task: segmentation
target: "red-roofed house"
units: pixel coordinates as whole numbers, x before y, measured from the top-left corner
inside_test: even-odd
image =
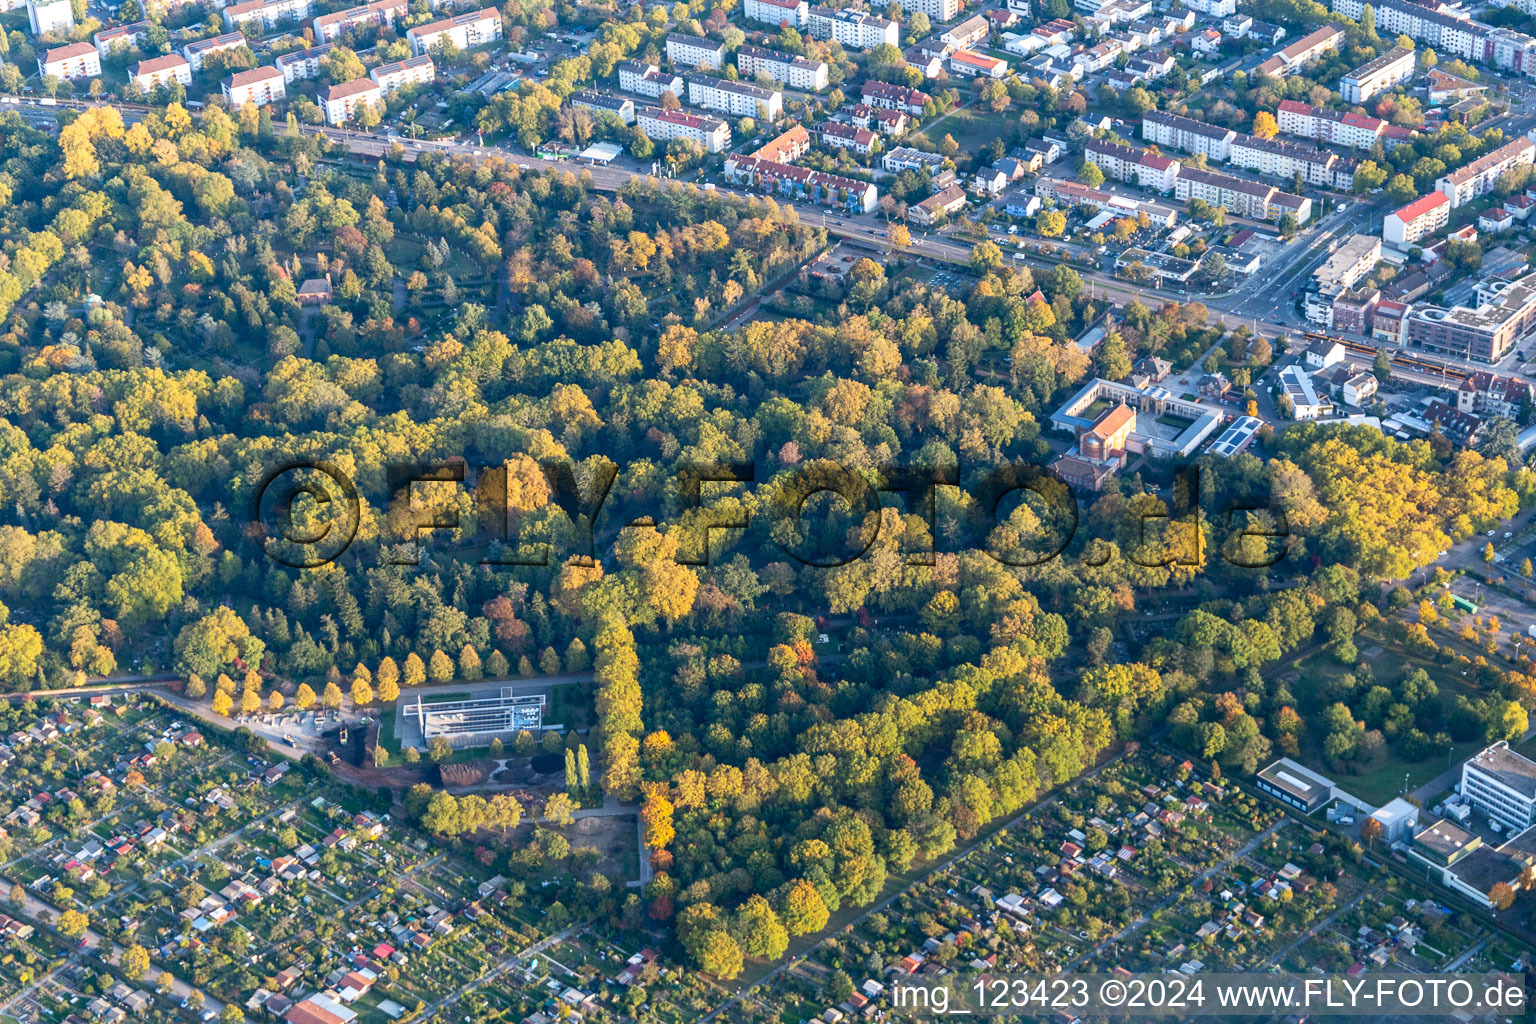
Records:
[[[1400,209],[1386,215],[1383,227],[1383,239],[1388,244],[1401,249],[1417,244],[1420,240],[1439,231],[1447,226],[1451,207],[1450,200],[1442,192],[1436,191],[1428,194]]]

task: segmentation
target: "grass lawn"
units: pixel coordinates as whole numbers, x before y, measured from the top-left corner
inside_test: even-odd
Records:
[[[962,153],[973,151],[988,143],[997,135],[998,125],[995,116],[968,107],[959,109],[937,118],[913,138],[927,141],[928,145],[937,150],[946,134],[952,136]]]

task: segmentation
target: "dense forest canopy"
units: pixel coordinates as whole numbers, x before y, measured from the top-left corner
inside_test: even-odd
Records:
[[[884,468],[1044,463],[1049,410],[1093,374],[1122,377],[1135,357],[1156,354],[1188,366],[1224,337],[1199,305],[1128,305],[1092,360],[1070,342],[1107,312],[1072,271],[980,265],[954,294],[870,260],[836,299],[778,290],[744,327],[722,328],[724,314],[828,244],[824,234],[768,200],[744,202],[644,179],[603,194],[583,174],[526,172],[501,161],[341,164],[292,127],[211,106],[195,117],[175,105],[128,128],[109,110],[81,114],[55,138],[0,116],[0,440],[0,683],[16,691],[134,670],[171,669],[228,697],[241,677],[318,689],[345,676],[405,684],[589,669],[595,673],[594,772],[606,792],[642,801],[658,871],[643,895],[701,963],[718,973],[825,924],[829,911],[872,902],[889,873],[944,852],[1088,767],[1109,745],[1168,719],[1201,755],[1250,767],[1294,731],[1296,697],[1264,688],[1258,671],[1377,599],[1380,587],[1511,512],[1533,492],[1531,474],[1477,454],[1395,442],[1365,428],[1298,426],[1264,439],[1275,457],[1202,462],[1201,494],[1264,494],[1268,524],[1285,521],[1284,557],[1254,569],[1263,537],[1244,537],[1176,482],[1167,501],[1124,479],[1089,504],[1061,558],[999,558],[998,552],[1049,550],[1071,516],[1038,495],[991,509],[968,487],[938,487],[931,511],[879,486]],[[297,459],[332,463],[358,487],[357,538],[337,559],[306,569],[269,558],[245,511],[267,472]],[[879,499],[876,511],[820,495],[787,516],[786,484],[820,464],[863,481]],[[462,834],[486,822],[486,803],[417,796],[413,809],[438,833]],[[465,484],[419,484],[390,501],[390,466],[456,461],[469,469]],[[1164,607],[1179,613],[1145,650],[1128,650],[1112,632],[1121,620]],[[702,483],[697,509],[678,485],[690,466],[751,464],[750,483]],[[611,478],[607,510],[590,522],[544,467],[564,466],[583,501]],[[817,616],[851,619],[840,657],[818,642]],[[332,303],[301,312],[298,284],[329,274]],[[298,500],[297,521],[320,525],[337,507]],[[453,512],[460,526],[414,535],[414,524]],[[864,552],[851,560],[798,557],[809,550]],[[1223,342],[1239,361],[1252,351],[1242,332]]]

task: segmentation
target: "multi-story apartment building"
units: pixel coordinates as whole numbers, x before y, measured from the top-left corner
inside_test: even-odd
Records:
[[[934,23],[948,22],[958,15],[962,6],[960,0],[898,0],[902,8],[907,14],[924,13]]]
[[[436,75],[436,67],[430,55],[422,55],[380,65],[370,72],[369,76],[380,88],[382,94],[387,97],[401,88],[411,85],[424,84],[434,82]],[[626,123],[633,123],[632,115]]]
[[[913,116],[920,116],[931,97],[927,94],[918,90],[895,84],[871,80],[865,82],[862,88],[862,101],[867,105],[878,108],[902,111]]]
[[[211,38],[196,41],[183,46],[183,54],[187,59],[194,73],[200,71],[207,57],[213,53],[235,49],[247,45],[246,40],[241,32],[236,31]]]
[[[1083,153],[1084,159],[1097,167],[1108,177],[1164,192],[1172,191],[1182,168],[1179,161],[1143,148],[1095,140],[1085,143]]]
[[[1325,26],[1284,48],[1259,65],[1257,69],[1259,73],[1284,77],[1295,73],[1307,64],[1328,52],[1336,51],[1344,38],[1344,31],[1334,26]]]
[[[760,159],[782,163],[792,163],[810,151],[811,139],[809,131],[802,125],[796,124],[755,151],[751,155]]]
[[[146,20],[130,24],[104,29],[92,36],[95,47],[102,58],[109,56],[115,46],[121,44],[126,50],[140,46],[150,25]]]
[[[408,0],[374,0],[374,2],[314,18],[314,30],[316,38],[321,42],[331,42],[347,32],[354,31],[371,26],[382,27],[392,27],[408,10]]]
[[[326,42],[307,48],[289,52],[275,58],[274,64],[284,75],[285,83],[290,84],[298,80],[319,77],[322,69],[321,62],[325,55],[334,49],[335,44]]]
[[[1386,243],[1403,250],[1415,245],[1421,240],[1443,229],[1448,225],[1451,206],[1450,199],[1442,192],[1434,191],[1401,208],[1386,215],[1383,224],[1383,238]]]
[[[633,101],[627,97],[608,95],[592,90],[583,90],[570,95],[570,101],[573,107],[587,109],[597,113],[611,114],[617,117],[626,125],[636,124],[636,109]]]
[[[1327,260],[1314,271],[1312,286],[1318,294],[1330,299],[1351,289],[1376,266],[1381,257],[1382,244],[1380,239],[1372,235],[1354,234],[1343,240],[1330,254]]]
[[[872,211],[879,200],[876,185],[824,172],[747,156],[732,155],[725,161],[725,174],[728,179],[741,184],[825,205],[842,207],[865,213]]]
[[[1340,92],[1346,103],[1363,104],[1372,97],[1388,90],[1412,77],[1415,68],[1416,56],[1413,50],[1400,47],[1396,47],[1343,75],[1340,81]]]
[[[1441,177],[1436,183],[1436,189],[1446,195],[1454,209],[1490,191],[1504,170],[1519,166],[1531,166],[1536,155],[1536,145],[1527,137],[1521,136],[1472,162]]]
[[[407,29],[406,34],[411,46],[412,55],[427,54],[433,46],[445,42],[452,42],[458,49],[463,50],[501,39],[504,35],[499,11],[492,7]]]
[[[137,62],[130,70],[130,78],[134,85],[146,92],[150,92],[160,85],[168,85],[174,82],[186,86],[192,83],[192,71],[190,63],[185,57],[177,54],[169,54]]]
[[[776,26],[785,25],[799,29],[805,28],[809,17],[809,7],[808,0],[745,0],[744,14],[750,20]]]
[[[730,126],[722,119],[680,111],[670,111],[652,107],[646,107],[637,110],[637,125],[645,135],[653,141],[665,142],[675,138],[689,139],[700,143],[708,153],[722,153],[730,146]]]
[[[51,48],[38,58],[39,73],[43,76],[52,76],[60,80],[78,80],[100,76],[102,72],[100,53],[94,45],[84,42],[76,42],[64,46]]]
[[[69,32],[76,25],[70,0],[26,0],[30,28],[33,36],[37,37],[50,32]]]
[[[1437,352],[1472,361],[1496,363],[1536,328],[1536,273],[1510,283],[1491,300],[1476,307],[1414,306],[1405,319],[1404,332],[1409,343]]]
[[[1536,821],[1536,763],[1512,750],[1507,741],[1500,740],[1463,762],[1460,793],[1473,807],[1512,834],[1523,831]]]
[[[364,78],[329,86],[320,93],[319,97],[327,123],[333,126],[341,126],[353,120],[364,107],[380,107],[383,103],[383,93],[379,86],[370,79]]]
[[[1211,18],[1223,18],[1235,14],[1237,10],[1236,0],[1188,0],[1183,4],[1186,8],[1206,15]]]
[[[284,100],[286,95],[284,74],[276,67],[268,66],[238,72],[222,80],[221,87],[225,100],[232,107],[238,107],[248,103],[263,106]]]
[[[1290,212],[1299,224],[1305,224],[1311,217],[1311,199],[1283,192],[1274,186],[1219,172],[1183,167],[1174,182],[1174,196],[1181,201],[1200,198],[1213,206],[1221,206],[1238,215],[1257,220],[1276,220]]]
[[[1389,127],[1387,121],[1366,115],[1315,107],[1299,101],[1283,100],[1278,106],[1276,116],[1279,129],[1283,133],[1335,145],[1361,149],[1370,149]]]
[[[1425,44],[1444,60],[1448,56],[1475,62],[1489,63],[1498,68],[1536,76],[1536,40],[1526,34],[1503,28],[1496,28],[1474,21],[1464,12],[1438,0],[1427,0],[1421,3],[1410,0],[1332,0],[1332,10],[1358,20],[1367,2],[1374,10],[1378,32],[1384,35],[1406,35]]]
[[[1231,144],[1229,162],[1236,166],[1283,178],[1292,178],[1299,174],[1302,180],[1315,185],[1334,185],[1333,167],[1338,161],[1337,155],[1308,145],[1275,139],[1261,139],[1246,135],[1238,135]]]
[[[899,45],[899,23],[876,16],[868,12],[854,9],[837,10],[822,6],[812,6],[809,11],[808,30],[815,39],[835,40],[848,49],[868,49],[884,44]]]
[[[980,15],[976,15],[945,31],[940,37],[941,41],[952,50],[968,48],[985,41],[989,35],[989,26],[986,18]]]
[[[622,91],[657,98],[664,92],[671,92],[675,98],[682,98],[685,88],[683,77],[671,72],[662,72],[656,65],[627,59],[617,65],[618,84]]]
[[[750,117],[776,121],[782,114],[782,93],[743,82],[698,75],[692,75],[688,81],[688,102],[694,106],[726,113],[736,117]]]
[[[761,73],[794,89],[816,92],[826,88],[829,83],[829,68],[825,62],[755,46],[743,45],[736,52],[738,70],[744,78],[751,78]]]
[[[668,35],[666,41],[666,53],[668,59],[674,67],[700,67],[718,70],[724,68],[725,46],[723,42],[682,34],[674,33]]]
[[[282,22],[295,22],[311,15],[314,7],[314,0],[248,0],[226,7],[223,12],[225,28],[234,29],[249,24],[258,24],[263,31],[270,30]]]
[[[1158,145],[1204,155],[1213,160],[1225,162],[1229,159],[1231,145],[1237,134],[1233,129],[1222,128],[1192,119],[1159,111],[1149,111],[1143,115],[1142,128],[1143,138]]]
[[[817,130],[824,145],[830,148],[850,149],[862,155],[866,155],[871,152],[877,138],[874,132],[848,124],[827,121],[821,123]]]

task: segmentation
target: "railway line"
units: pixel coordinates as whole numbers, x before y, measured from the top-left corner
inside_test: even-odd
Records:
[[[1391,365],[1407,374],[1440,382],[1440,386],[1454,389],[1470,376],[1469,371],[1450,363],[1421,356],[1398,352],[1391,356]],[[1320,332],[1303,332],[1302,336],[1309,344],[1318,341],[1335,341],[1345,346],[1346,350],[1353,356],[1375,359],[1380,350],[1378,346]]]

